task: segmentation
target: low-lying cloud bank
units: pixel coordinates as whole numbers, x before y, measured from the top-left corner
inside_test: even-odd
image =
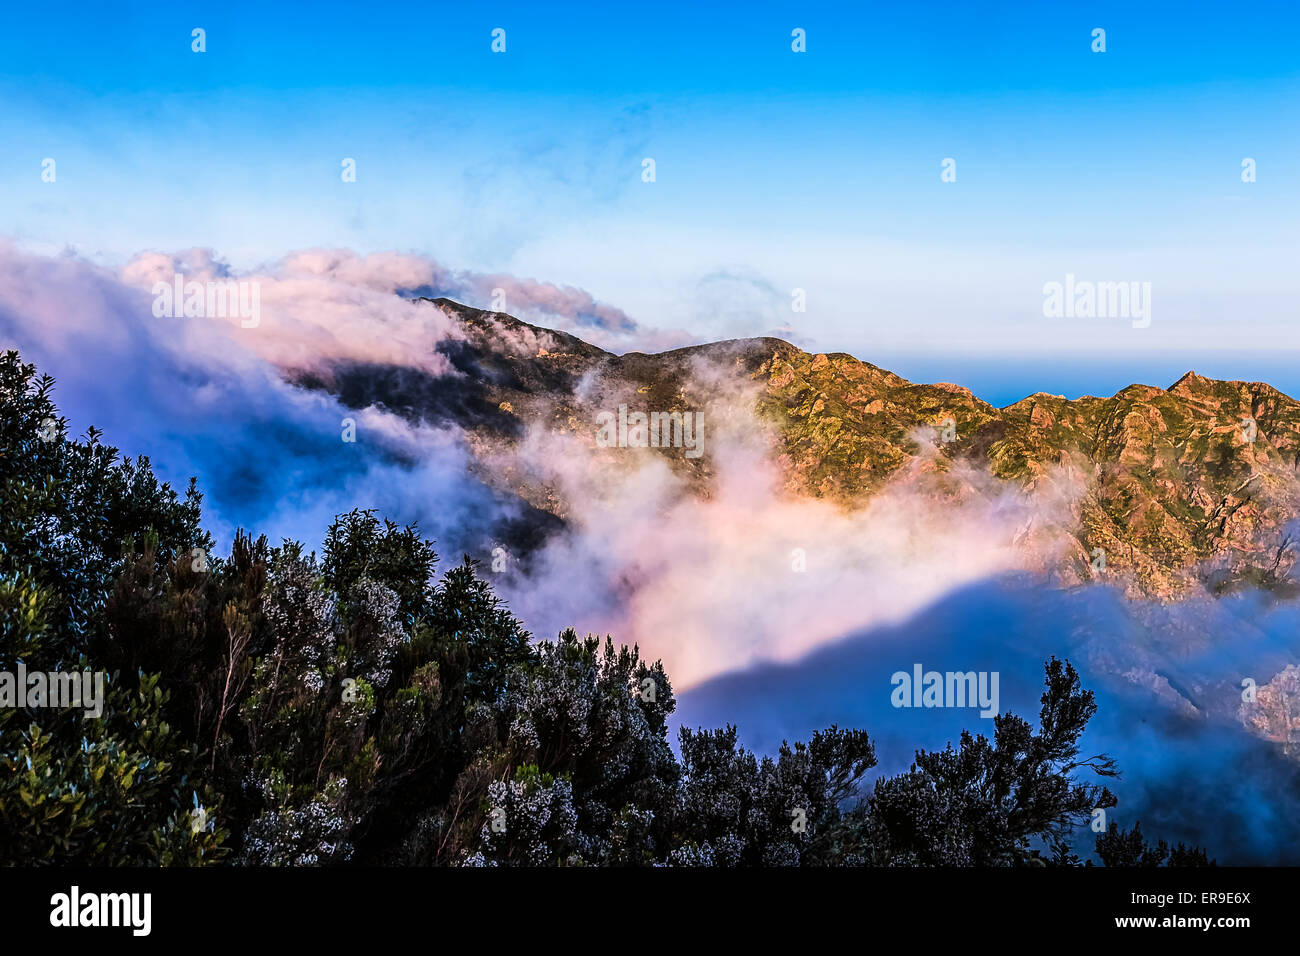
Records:
[[[288,383],[350,363],[410,369],[451,388],[459,375],[442,348],[460,333],[436,305],[408,296],[505,289],[506,308],[610,345],[660,336],[580,291],[501,276],[454,275],[421,256],[297,252],[259,273],[234,275],[212,253],[142,254],[117,273],[73,258],[47,258],[0,245],[0,347],[14,347],[59,381],[55,397],[77,433],[93,423],[127,454],[149,454],[161,475],[179,485],[198,475],[208,525],[224,548],[238,525],[317,546],[333,514],[369,506],[398,521],[417,521],[447,559],[472,554],[534,632],[547,637],[564,626],[613,635],[664,661],[682,697],[681,719],[689,724],[738,722],[748,743],[764,750],[832,722],[863,726],[879,739],[883,769],[902,770],[915,746],[940,747],[963,727],[986,728],[973,710],[897,710],[889,704],[889,674],[913,667],[1000,672],[1001,709],[1036,716],[1043,661],[1053,654],[1072,658],[1100,697],[1093,749],[1111,751],[1127,774],[1118,820],[1151,822],[1151,832],[1205,843],[1224,860],[1270,861],[1293,845],[1295,762],[1284,754],[1291,727],[1240,709],[1240,679],[1253,677],[1267,706],[1295,713],[1276,677],[1298,660],[1296,607],[1204,600],[1166,608],[1130,604],[1106,588],[1045,588],[1043,569],[1054,565],[1081,488],[1056,475],[1031,496],[971,469],[943,470],[925,456],[858,512],[787,493],[768,428],[754,418],[752,387],[721,368],[699,365],[687,389],[704,414],[707,494],[648,449],[597,448],[569,433],[534,424],[515,446],[475,458],[460,428],[403,418],[379,406],[350,409],[326,393]],[[494,571],[493,550],[528,507],[473,477],[480,468],[512,468],[554,488],[569,505],[565,529]],[[186,281],[256,280],[260,314],[252,328],[237,314],[187,318],[154,315],[154,289],[180,273]]]
[[[78,432],[93,423],[127,454],[148,454],[164,477],[179,485],[194,473],[207,496],[206,515],[219,542],[228,542],[238,525],[316,544],[335,512],[371,506],[400,521],[417,521],[451,558],[470,553],[488,568],[502,527],[519,518],[525,506],[475,480],[465,436],[454,423],[410,421],[378,406],[350,409],[326,393],[287,384],[305,374],[326,378],[345,364],[411,369],[453,388],[461,375],[439,347],[459,336],[458,325],[431,302],[406,299],[397,293],[445,281],[437,264],[416,257],[312,251],[291,254],[266,272],[235,275],[208,251],[140,254],[117,274],[76,259],[33,256],[0,247],[0,344],[11,345],[58,379],[57,399]],[[705,409],[701,436],[712,476],[708,497],[700,497],[650,449],[603,448],[536,424],[519,444],[485,463],[489,469],[524,470],[557,489],[570,508],[568,527],[523,563],[508,563],[495,581],[521,616],[541,635],[569,626],[617,635],[665,661],[681,687],[764,660],[789,660],[855,629],[901,619],[958,586],[1044,559],[1018,542],[1026,527],[1061,523],[1077,489],[1031,497],[971,470],[938,475],[926,459],[862,511],[850,514],[825,501],[789,496],[771,452],[772,434],[753,416],[754,387],[722,367],[698,363],[691,378],[691,399]],[[184,287],[231,280],[257,284],[257,315],[155,315],[154,289],[169,290],[179,274]],[[548,308],[586,303],[581,294],[553,290]],[[606,309],[599,322],[629,326]]]
[[[954,589],[989,576],[1053,563],[1064,542],[1044,535],[1035,549],[1023,546],[1028,528],[1062,524],[1072,499],[1063,486],[1051,486],[1056,493],[1031,496],[968,468],[937,473],[924,456],[861,509],[849,512],[830,502],[785,493],[782,473],[772,457],[767,430],[753,419],[751,402],[713,389],[708,407],[705,444],[713,474],[707,497],[699,497],[656,454],[628,449],[588,450],[572,437],[535,428],[513,457],[544,477],[573,505],[568,527],[528,562],[529,573],[501,582],[516,611],[544,634],[568,624],[638,642],[646,653],[663,658],[677,684],[685,688],[715,675],[765,661],[789,661],[857,629],[902,620]]]
[[[403,301],[381,284],[299,277],[289,268],[283,278],[259,277],[261,316],[256,328],[243,328],[238,315],[193,318],[155,317],[152,283],[171,280],[169,257],[141,255],[118,275],[76,259],[30,256],[11,247],[0,247],[0,346],[15,348],[58,382],[54,395],[75,434],[94,424],[126,455],[149,455],[160,475],[181,488],[195,474],[205,495],[205,519],[222,547],[240,526],[317,544],[332,515],[356,507],[376,507],[389,514],[419,521],[426,533],[446,542],[474,539],[487,533],[487,518],[513,506],[468,477],[466,452],[457,431],[413,425],[377,409],[350,410],[324,393],[295,388],[284,379],[285,369],[326,368],[331,361],[366,357],[419,362],[440,374],[451,374],[432,347],[452,330],[450,321],[432,306]],[[185,258],[187,279],[202,282],[223,273],[205,253]],[[353,423],[356,440],[348,443],[346,419]]]

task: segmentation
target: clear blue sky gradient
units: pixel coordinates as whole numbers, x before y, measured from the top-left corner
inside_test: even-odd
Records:
[[[1278,386],[1300,393],[1300,378],[1280,356],[1300,348],[1300,3],[1049,3],[568,5],[560,11],[533,4],[234,4],[14,5],[0,39],[0,232],[28,246],[118,264],[141,250],[210,247],[243,268],[313,245],[426,253],[455,268],[502,271],[586,288],[645,324],[709,338],[787,330],[802,345],[925,370],[930,378],[982,377],[985,398],[1013,400],[1052,363],[1074,373],[1053,391],[1109,391],[1119,368],[1163,386],[1169,367],[1251,378],[1284,375]],[[1042,285],[1070,273],[1087,280],[1152,282],[1153,324],[1043,317]],[[40,182],[42,158],[57,159],[57,183]],[[357,159],[358,182],[340,181],[342,158]],[[207,30],[207,53],[190,52],[192,28]],[[943,158],[957,160],[957,183],[939,181]],[[494,27],[507,30],[507,53],[490,52]],[[1256,159],[1258,182],[1240,182],[1244,157]],[[807,290],[808,312],[791,312],[792,289]],[[790,51],[793,28],[807,30],[807,53]],[[642,158],[656,159],[657,182],[641,182]],[[1106,53],[1091,52],[1093,28],[1106,29]]]

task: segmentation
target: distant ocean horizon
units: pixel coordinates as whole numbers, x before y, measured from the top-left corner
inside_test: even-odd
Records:
[[[859,348],[843,350],[860,359],[888,370],[918,384],[948,382],[969,388],[977,397],[997,407],[1005,407],[1039,391],[1075,399],[1086,395],[1108,397],[1134,383],[1167,389],[1190,370],[1206,378],[1266,383],[1291,397],[1300,397],[1300,365],[1289,355],[1237,352],[1194,352],[1123,357],[1113,355],[963,355],[957,354],[877,352]]]

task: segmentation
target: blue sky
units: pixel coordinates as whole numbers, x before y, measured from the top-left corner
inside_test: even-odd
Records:
[[[916,378],[987,381],[978,394],[1011,402],[1054,366],[1075,373],[1046,391],[1113,391],[1116,374],[1167,386],[1183,370],[1270,380],[1300,393],[1300,378],[1282,357],[1300,346],[1300,8],[1293,3],[1232,4],[957,3],[911,5],[747,4],[540,7],[533,4],[125,4],[13,9],[0,43],[0,232],[34,248],[117,263],[140,251],[209,247],[243,268],[313,245],[426,253],[455,268],[503,272],[584,287],[649,326],[684,329],[703,338],[761,334],[784,327],[806,348],[848,351]],[[1042,286],[1068,274],[1097,281],[1151,281],[1152,325],[1138,330],[1122,319],[1045,319]],[[207,30],[207,53],[190,52],[192,28]],[[340,181],[342,158],[357,160],[357,182]],[[957,182],[940,182],[941,160],[956,159]],[[793,28],[807,30],[807,53],[790,51]],[[57,182],[40,182],[43,158],[57,160]],[[490,52],[494,27],[506,29],[507,53]],[[1240,181],[1244,157],[1257,161],[1257,182]],[[1106,29],[1106,53],[1091,52],[1093,28]],[[791,312],[793,289],[806,289],[807,312]],[[643,158],[656,160],[656,182],[641,182]]]

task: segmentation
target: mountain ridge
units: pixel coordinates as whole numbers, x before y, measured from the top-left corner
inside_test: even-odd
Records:
[[[1300,502],[1300,403],[1264,382],[1213,381],[1190,370],[1166,389],[1135,382],[1109,397],[1035,393],[999,409],[956,383],[915,383],[847,353],[810,353],[776,337],[725,340],[652,353],[614,354],[571,334],[442,298],[423,299],[453,318],[462,336],[439,345],[457,371],[453,381],[432,377],[416,385],[411,371],[365,367],[335,369],[331,380],[299,380],[300,384],[329,389],[354,408],[375,402],[417,421],[450,421],[464,429],[485,480],[563,521],[569,510],[558,488],[535,475],[493,473],[487,462],[499,460],[535,427],[566,433],[595,449],[595,413],[624,404],[671,413],[704,408],[724,394],[745,392],[756,417],[776,435],[772,454],[782,467],[788,493],[832,500],[848,509],[863,505],[912,466],[945,473],[964,465],[985,469],[1001,483],[1030,491],[1079,486],[1078,500],[1064,529],[1073,543],[1056,571],[1067,584],[1109,576],[1134,594],[1171,600],[1201,586],[1217,592],[1246,584],[1289,591],[1296,557],[1291,542]],[[707,455],[691,461],[672,448],[638,450],[664,459],[692,493],[708,496],[714,474]]]

